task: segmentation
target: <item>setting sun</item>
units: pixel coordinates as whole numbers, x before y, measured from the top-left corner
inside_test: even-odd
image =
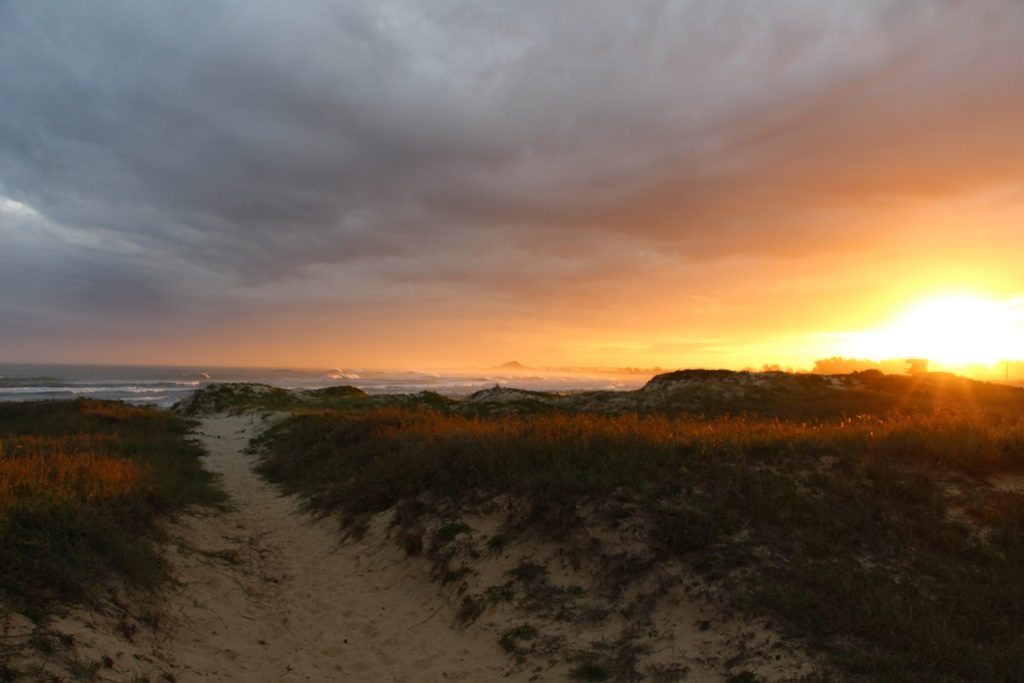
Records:
[[[862,334],[855,343],[857,354],[875,358],[921,357],[949,366],[973,364],[989,365],[1011,357],[1020,347],[1022,336],[1021,317],[1018,302],[999,302],[972,295],[947,295],[930,298],[913,306],[886,327]]]

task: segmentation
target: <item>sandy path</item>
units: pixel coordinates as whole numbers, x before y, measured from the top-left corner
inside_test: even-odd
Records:
[[[191,519],[192,543],[208,561],[180,576],[187,584],[175,601],[179,626],[173,642],[161,643],[180,672],[177,680],[302,681],[355,680],[368,681],[404,681],[491,680],[502,677],[503,654],[493,639],[455,629],[442,598],[390,544],[374,547],[359,543],[340,544],[337,525],[331,521],[315,522],[297,510],[294,498],[281,496],[251,470],[251,458],[241,452],[263,423],[255,416],[221,417],[203,419],[198,435],[210,454],[205,465],[219,475],[236,508],[228,513]]]
[[[295,498],[281,496],[251,470],[252,460],[241,451],[264,424],[254,416],[204,418],[197,434],[210,453],[205,466],[220,475],[235,507],[229,512],[186,516],[173,530],[178,537],[168,555],[181,586],[167,591],[155,611],[162,616],[156,631],[140,627],[129,642],[112,631],[110,614],[73,613],[57,624],[59,630],[74,634],[80,656],[91,662],[111,657],[99,676],[103,680],[248,681],[489,681],[505,678],[507,662],[494,634],[463,631],[453,624],[451,607],[415,564],[409,562],[391,542],[341,542],[336,522],[315,521],[297,509]]]

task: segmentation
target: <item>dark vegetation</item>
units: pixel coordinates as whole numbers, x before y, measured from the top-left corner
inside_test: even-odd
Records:
[[[852,417],[860,415],[880,415],[933,413],[940,410],[980,409],[990,414],[1024,415],[1024,392],[1014,387],[985,383],[946,373],[927,373],[910,376],[886,374],[873,369],[844,375],[793,374],[778,372],[734,372],[722,370],[684,370],[657,376],[636,394],[635,404],[644,411],[671,414],[686,412],[708,416],[745,415],[785,419],[813,420]]]
[[[261,441],[264,475],[306,498],[314,510],[337,513],[355,530],[372,514],[392,508],[423,510],[428,500],[467,505],[499,493],[530,500],[535,531],[557,538],[582,521],[576,511],[586,502],[614,500],[648,520],[649,544],[656,557],[680,559],[733,596],[734,606],[777,623],[788,635],[802,638],[848,677],[890,681],[1020,681],[1024,661],[1024,496],[1018,488],[994,489],[992,479],[1024,475],[1024,392],[949,376],[891,377],[869,372],[835,379],[693,371],[656,378],[633,404],[649,409],[588,411],[558,397],[513,399],[498,413],[477,410],[473,400],[377,407],[369,397],[346,395],[344,407],[317,408],[304,398],[295,415],[270,430]],[[530,644],[525,631],[504,635],[503,647],[517,654]],[[601,666],[584,660],[575,673],[582,680],[598,680]],[[701,411],[678,409],[680,396],[709,398]],[[450,525],[441,531],[455,537],[462,530]],[[752,395],[763,402],[752,410]]]
[[[200,466],[201,447],[187,439],[188,422],[169,412],[111,402],[81,400],[0,404],[0,605],[41,620],[58,604],[89,601],[116,582],[140,589],[152,588],[167,577],[156,543],[161,537],[158,521],[193,504],[217,505],[223,498],[211,475]]]
[[[225,383],[211,385],[176,406],[176,412],[188,416],[218,412],[240,413],[249,410],[282,411],[317,413],[327,410],[342,410],[363,411],[372,407],[409,407],[426,406],[443,409],[455,404],[454,400],[434,392],[424,391],[415,394],[369,395],[357,388],[349,386],[337,386],[297,392],[261,384]]]

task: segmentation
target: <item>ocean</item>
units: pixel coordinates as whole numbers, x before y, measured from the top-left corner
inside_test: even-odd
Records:
[[[355,386],[371,394],[416,392],[428,390],[451,396],[460,396],[497,385],[542,391],[626,390],[638,388],[646,382],[647,376],[605,376],[571,372],[530,370],[510,372],[501,369],[466,371],[367,370],[355,369],[219,368],[215,367],[41,364],[0,364],[0,401],[80,398],[84,397],[125,401],[134,404],[169,407],[203,386],[223,382],[257,382],[290,389],[307,389],[343,385]]]

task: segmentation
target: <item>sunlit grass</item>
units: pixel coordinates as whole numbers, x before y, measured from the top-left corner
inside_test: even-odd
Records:
[[[434,488],[451,496],[482,487],[518,487],[607,492],[626,485],[648,490],[685,482],[685,473],[694,467],[723,463],[760,465],[814,463],[829,455],[914,468],[938,467],[963,474],[977,474],[1024,465],[1024,420],[988,417],[976,412],[884,417],[868,416],[819,423],[734,417],[710,419],[638,415],[552,414],[475,418],[426,410],[377,409],[356,415],[298,415],[267,436],[266,441],[279,456],[266,461],[265,469],[288,481],[307,481],[319,505],[343,505],[346,514],[381,511],[403,496]]]
[[[72,401],[0,404],[0,603],[38,618],[47,614],[56,603],[82,601],[100,593],[114,580],[142,588],[154,586],[166,577],[165,566],[155,544],[162,536],[159,521],[191,504],[217,504],[223,496],[200,464],[201,449],[188,439],[186,421],[167,412],[115,403],[84,400]]]
[[[0,439],[0,522],[10,508],[39,504],[79,503],[87,504],[106,499],[126,498],[149,490],[148,480],[150,472],[132,461],[89,453],[67,453],[58,439],[45,439],[26,444],[18,440],[5,442]],[[36,448],[31,452],[26,445]]]

